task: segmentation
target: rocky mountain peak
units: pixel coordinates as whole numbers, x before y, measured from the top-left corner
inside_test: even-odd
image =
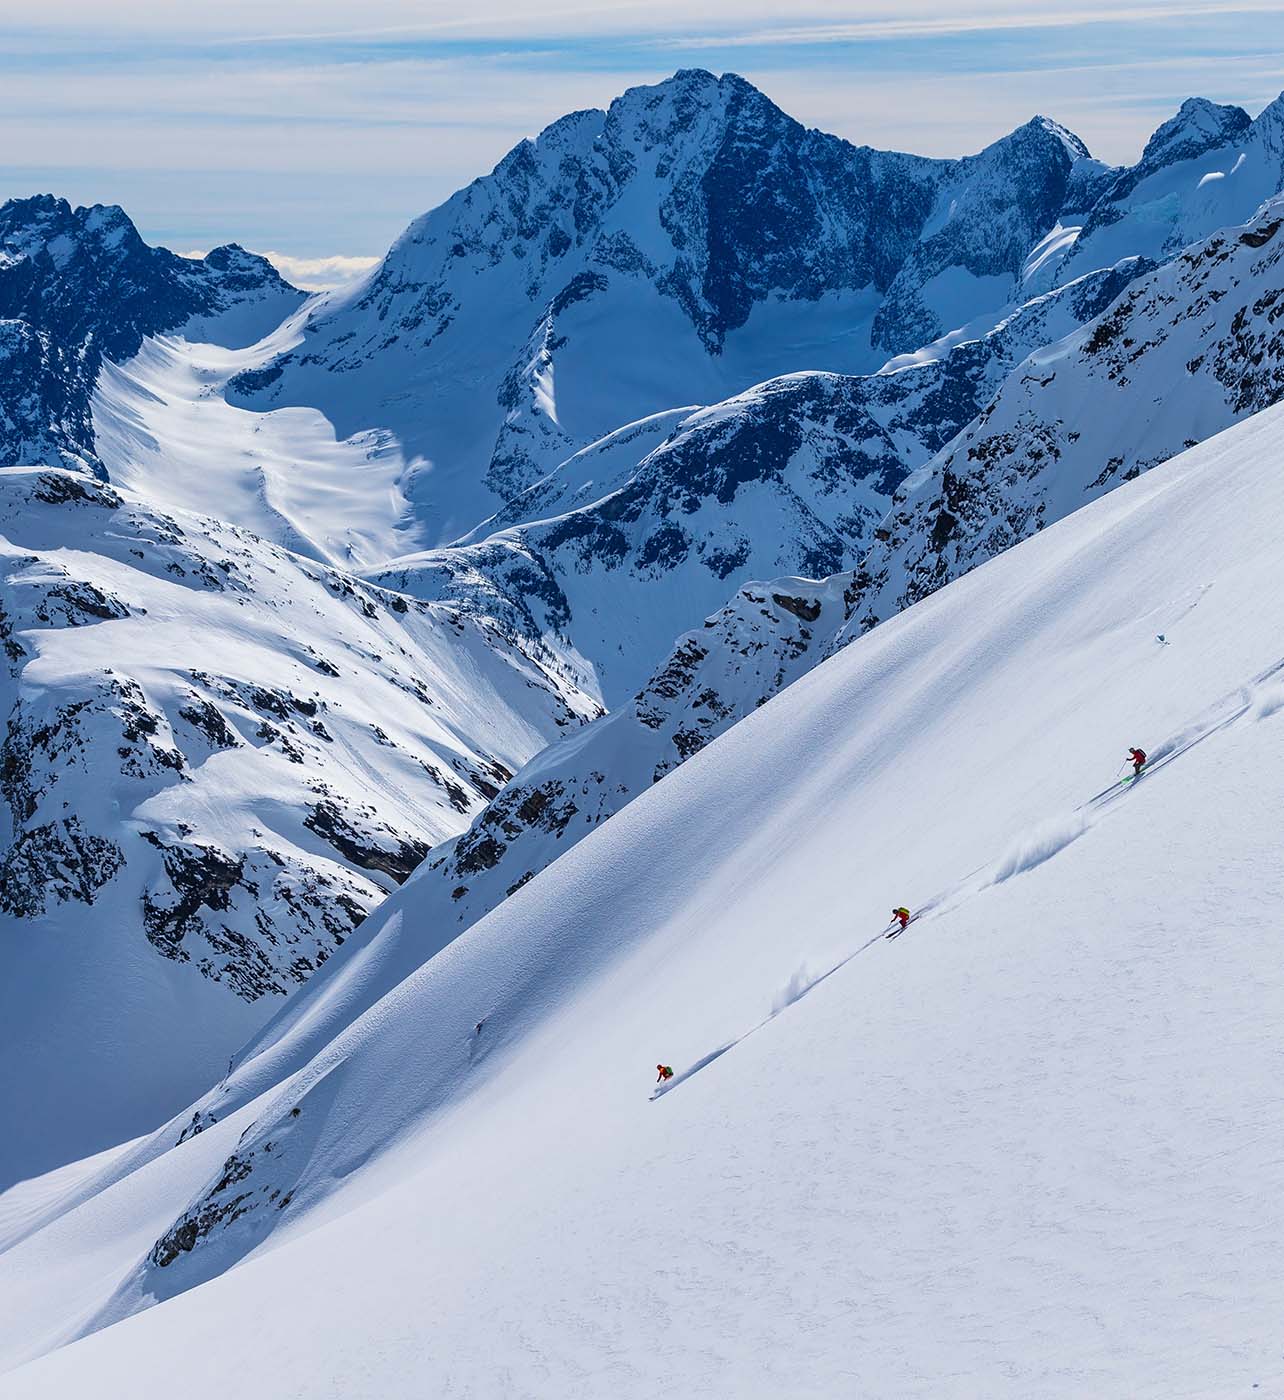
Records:
[[[1175,115],[1156,129],[1144,148],[1141,163],[1149,172],[1181,160],[1191,159],[1234,140],[1245,132],[1251,124],[1248,114],[1238,106],[1217,104],[1207,99],[1195,97],[1184,101]]]
[[[1283,92],[1262,110],[1252,124],[1252,135],[1267,154],[1276,158],[1284,157],[1284,94]]]
[[[10,410],[0,421],[0,466],[55,464],[102,473],[95,448],[89,401],[103,360],[119,361],[137,354],[144,337],[199,321],[204,335],[213,334],[219,318],[234,312],[249,325],[246,308],[263,309],[252,329],[260,335],[277,324],[303,299],[264,259],[232,244],[203,259],[188,259],[146,243],[126,213],[114,204],[78,207],[47,193],[0,205],[0,318],[11,323],[0,352],[0,397]]]
[[[1042,115],[1036,115],[1013,135],[1028,131],[1032,136],[1050,138],[1060,144],[1071,163],[1091,157],[1090,151],[1084,142],[1071,130],[1055,120]]]
[[[76,256],[90,258],[96,266],[121,263],[147,250],[132,222],[120,207],[99,205],[73,208],[68,201],[50,194],[8,200],[0,209],[0,247],[10,255],[38,259],[43,253],[60,271]]]
[[[269,260],[262,255],[252,252],[234,242],[211,249],[202,260],[205,268],[217,273],[225,286],[246,289],[257,288],[281,292],[294,290]]]

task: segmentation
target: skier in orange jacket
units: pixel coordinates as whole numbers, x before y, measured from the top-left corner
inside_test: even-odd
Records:
[[[657,1084],[672,1078],[674,1073],[671,1067],[659,1063],[657,1066],[658,1073]]]

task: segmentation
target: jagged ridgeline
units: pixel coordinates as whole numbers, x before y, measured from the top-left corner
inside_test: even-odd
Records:
[[[147,246],[122,210],[36,196],[0,208],[0,643],[5,651],[3,787],[9,818],[0,847],[0,1042],[14,1071],[0,1087],[0,1114],[23,1122],[62,1104],[48,1130],[0,1148],[0,1183],[60,1164],[146,1130],[201,1098],[245,1041],[306,1023],[311,1049],[627,804],[855,636],[1079,506],[1279,396],[1278,254],[1281,118],[1192,99],[1155,133],[1135,167],[1107,168],[1056,122],[1038,116],[971,158],[941,161],[862,147],[801,126],[741,78],[692,71],[557,122],[407,230],[361,286],[309,300],[236,244],[195,260]],[[413,927],[368,917],[408,878],[424,914]]]
[[[64,199],[43,195],[0,205],[0,432],[0,465],[58,464],[105,474],[96,446],[91,407],[92,392],[104,360],[125,361],[138,352],[145,336],[183,328],[196,339],[209,332],[246,343],[269,331],[302,302],[304,294],[289,286],[266,260],[230,243],[197,260],[146,245],[124,211],[112,205],[73,209]]]

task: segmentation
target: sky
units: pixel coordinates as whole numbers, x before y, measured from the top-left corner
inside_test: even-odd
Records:
[[[1284,4],[1271,0],[802,0],[783,8],[776,0],[472,0],[222,0],[210,6],[172,0],[0,0],[0,198],[49,191],[78,203],[119,202],[149,241],[187,252],[234,240],[269,255],[300,285],[332,285],[369,267],[409,221],[491,167],[515,144],[570,110],[606,105],[627,86],[660,80],[682,66],[741,73],[799,120],[861,143],[947,157],[971,153],[1040,112],[1069,126],[1102,160],[1135,161],[1149,133],[1191,94],[1242,105],[1254,115],[1284,87]]]

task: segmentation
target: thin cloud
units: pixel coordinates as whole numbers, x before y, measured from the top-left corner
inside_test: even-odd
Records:
[[[498,34],[511,38],[656,37],[718,29],[769,32],[780,11],[776,0],[615,0],[606,6],[598,0],[569,0],[534,6],[527,0],[487,0],[487,4],[462,9],[449,0],[421,0],[412,7],[404,0],[274,0],[272,29],[264,29],[262,0],[224,0],[219,6],[178,8],[158,0],[120,0],[106,8],[97,0],[47,0],[37,21],[25,27],[28,33],[72,27],[85,34],[149,33],[154,37],[215,34],[251,42],[375,39],[425,35],[488,39]],[[996,0],[960,14],[943,14],[940,0],[806,0],[784,31],[822,26],[832,33],[875,35],[945,34],[1005,28],[1051,28],[1105,20],[1141,21],[1272,12],[1276,0],[1231,0],[1225,4],[1204,0],[1139,0],[1122,7],[1100,0],[1033,6],[1029,0]]]
[[[727,32],[672,34],[650,40],[652,47],[664,49],[743,47],[766,45],[807,45],[879,39],[924,39],[1007,30],[1042,30],[1068,28],[1089,24],[1134,24],[1215,16],[1248,15],[1279,12],[1278,0],[1241,0],[1234,4],[1179,3],[1144,6],[1107,6],[1034,12],[1028,10],[915,17],[879,17],[836,23],[819,20],[786,26]]]
[[[370,271],[381,260],[376,257],[337,255],[321,257],[298,257],[276,250],[265,250],[262,254],[292,285],[308,291],[330,290],[347,285]]]

